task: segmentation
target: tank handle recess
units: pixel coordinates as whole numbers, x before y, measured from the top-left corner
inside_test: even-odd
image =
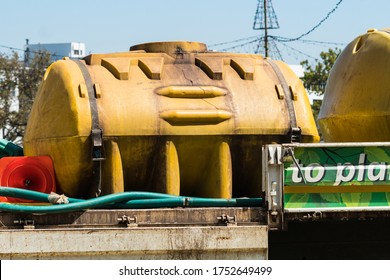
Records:
[[[165,53],[171,56],[181,55],[185,53],[202,53],[207,52],[207,45],[203,43],[197,42],[178,41],[174,42],[154,42],[135,45],[130,47],[130,51],[137,51],[142,50],[148,53]]]

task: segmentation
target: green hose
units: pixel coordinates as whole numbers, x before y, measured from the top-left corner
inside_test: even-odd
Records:
[[[231,199],[209,198],[185,197],[159,193],[145,192],[123,192],[85,200],[81,199],[69,198],[69,203],[44,206],[23,205],[4,203],[0,203],[0,211],[34,213],[61,213],[85,210],[92,208],[111,208],[138,209],[175,207],[257,207],[262,206],[262,198],[241,198]],[[22,189],[7,187],[0,187],[0,196],[21,198],[43,202],[49,202],[49,194]]]
[[[6,187],[0,187],[0,196],[18,198],[26,199],[35,201],[44,202],[50,202],[49,199],[49,194],[40,192],[23,189],[18,188]],[[69,198],[68,197],[69,203],[79,202],[83,201],[85,201],[81,199]]]
[[[262,205],[262,198],[247,198],[225,199],[208,198],[186,197],[177,196],[177,197],[157,199],[145,199],[133,200],[123,203],[115,204],[112,208],[138,209],[153,208],[178,207],[258,207]]]
[[[18,188],[6,187],[0,187],[0,196],[19,198],[27,199],[36,201],[45,202],[49,202],[49,194],[40,192],[23,189]],[[98,198],[100,199],[104,198],[109,200],[115,197],[115,203],[117,199],[120,202],[127,201],[133,199],[149,199],[164,198],[168,198],[177,197],[171,195],[158,193],[142,192],[124,192],[122,193],[112,194],[100,197]],[[69,202],[70,203],[85,202],[90,200],[79,199],[75,198],[68,198]]]
[[[0,139],[0,158],[5,157],[19,156],[23,156],[23,148],[11,142],[4,139]]]

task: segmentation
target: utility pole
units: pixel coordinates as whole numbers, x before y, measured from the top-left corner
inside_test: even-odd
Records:
[[[264,0],[264,34],[265,32],[264,39],[264,43],[265,57],[267,57],[269,56],[268,51],[268,35],[267,18],[267,0]]]
[[[30,56],[29,43],[29,39],[25,39],[26,41],[26,45],[24,53],[24,66],[28,66],[29,64]]]
[[[269,57],[269,40],[268,29],[278,29],[279,25],[276,14],[273,8],[271,0],[258,0],[257,8],[254,20],[253,26],[253,30],[262,30],[265,34],[260,38],[263,38],[264,42],[263,48],[265,57]],[[261,39],[258,43],[257,49],[254,53],[259,53],[261,48]]]

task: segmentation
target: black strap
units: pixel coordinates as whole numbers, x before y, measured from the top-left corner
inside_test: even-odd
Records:
[[[101,166],[101,162],[105,159],[104,155],[103,140],[103,131],[99,123],[99,116],[98,111],[97,102],[94,89],[91,76],[84,62],[80,60],[75,60],[76,64],[77,64],[81,71],[86,84],[91,113],[91,122],[92,120],[91,129],[92,152],[93,170],[93,184],[95,191],[95,197],[99,196],[101,192],[101,172],[102,174]]]
[[[289,87],[285,78],[278,66],[271,60],[267,59],[266,62],[271,66],[279,81],[283,89],[287,107],[289,116],[290,124],[290,129],[289,134],[291,143],[292,142],[300,142],[301,138],[301,130],[297,125],[295,110]]]

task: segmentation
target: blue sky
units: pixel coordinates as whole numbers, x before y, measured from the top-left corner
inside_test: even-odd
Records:
[[[29,38],[31,43],[85,42],[88,53],[100,53],[126,51],[132,45],[145,42],[158,41],[175,41],[180,40],[204,42],[209,45],[259,35],[259,31],[252,30],[253,21],[257,5],[257,0],[168,0],[162,1],[152,0],[146,1],[118,0],[114,1],[100,0],[69,0],[65,1],[45,0],[30,1],[24,0],[14,0],[10,1],[0,0],[2,3],[0,13],[0,45],[23,49],[25,39]],[[330,46],[342,48],[354,38],[372,28],[382,28],[390,26],[390,0],[343,0],[338,9],[317,29],[303,39],[318,41],[340,43],[345,45],[332,45],[294,42],[287,46],[279,45],[284,60],[288,63],[293,64],[303,60],[316,58],[322,50],[327,50]],[[332,10],[339,0],[273,0],[272,2],[279,21],[280,29],[270,31],[270,34],[285,37],[296,37],[311,29]],[[0,48],[0,52],[7,53],[10,49]],[[240,51],[251,51],[249,46]]]

